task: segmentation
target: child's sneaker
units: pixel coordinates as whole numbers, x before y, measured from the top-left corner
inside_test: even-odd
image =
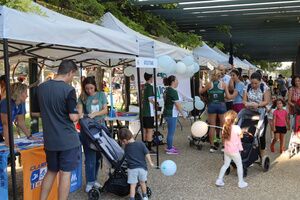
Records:
[[[240,182],[238,184],[239,189],[240,188],[246,188],[248,185],[248,183],[244,181]]]
[[[215,146],[211,146],[210,149],[210,153],[212,153],[216,152],[218,148]]]
[[[178,155],[179,153],[176,149],[172,148],[171,149],[167,149],[166,152],[166,154],[173,155]]]
[[[215,186],[222,187],[225,185],[225,184],[223,180],[221,179],[217,179],[215,183],[217,185]]]
[[[148,197],[143,197],[143,200],[148,200]]]

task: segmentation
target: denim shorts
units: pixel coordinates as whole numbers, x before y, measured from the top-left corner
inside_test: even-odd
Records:
[[[139,182],[139,181],[146,182],[147,180],[147,176],[148,172],[145,169],[141,168],[137,168],[133,169],[128,169],[128,184],[135,184]]]
[[[208,106],[208,111],[207,109],[208,114],[223,114],[227,111],[226,106],[226,104],[224,103],[209,103]]]
[[[48,151],[45,149],[47,165],[49,171],[55,172],[62,171],[66,172],[70,172],[77,168],[78,165],[81,161],[81,146],[67,150],[63,151]]]

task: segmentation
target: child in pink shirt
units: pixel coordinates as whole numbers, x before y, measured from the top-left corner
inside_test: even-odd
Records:
[[[244,181],[243,176],[243,168],[242,161],[240,153],[243,149],[241,142],[241,137],[240,137],[242,133],[241,129],[238,125],[234,125],[236,121],[237,117],[237,113],[235,111],[231,110],[225,113],[225,122],[223,128],[222,134],[222,138],[224,142],[224,163],[220,171],[218,179],[217,179],[215,184],[220,187],[225,185],[223,180],[225,172],[230,165],[232,159],[233,160],[237,167],[238,179],[239,180],[238,185],[239,188],[244,188],[248,186],[248,184]]]
[[[275,151],[275,147],[274,146],[278,139],[280,140],[280,153],[284,152],[285,148],[284,146],[285,140],[285,135],[290,128],[289,125],[290,124],[289,121],[288,113],[284,108],[283,110],[284,102],[282,99],[277,99],[276,103],[277,107],[273,114],[273,122],[275,137],[272,141],[272,142],[270,147],[272,153],[273,152]]]

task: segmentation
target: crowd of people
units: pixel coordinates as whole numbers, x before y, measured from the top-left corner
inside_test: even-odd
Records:
[[[267,126],[269,123],[272,140],[270,147],[271,152],[275,152],[275,142],[280,141],[280,153],[285,151],[285,135],[292,127],[295,131],[299,125],[295,120],[295,115],[300,114],[300,76],[294,76],[286,82],[280,74],[276,81],[263,75],[261,71],[253,72],[250,77],[242,76],[241,69],[226,69],[222,66],[210,72],[210,82],[200,86],[199,90],[200,94],[207,97],[207,121],[212,126],[209,130],[210,153],[214,153],[218,148],[215,143],[216,134],[221,140],[224,151],[224,163],[216,182],[216,186],[224,186],[223,176],[232,159],[236,163],[240,189],[248,185],[243,179],[243,171],[240,153],[242,147],[240,138],[242,131],[236,119],[255,112],[259,113],[260,118],[265,120],[263,124],[264,130],[260,138],[260,150],[261,156],[265,155]],[[48,170],[43,181],[41,193],[41,199],[47,199],[56,176],[59,172],[59,199],[67,199],[69,191],[71,171],[76,168],[81,159],[81,147],[83,147],[85,158],[86,192],[102,186],[97,181],[101,157],[100,153],[90,149],[86,135],[78,133],[74,125],[83,116],[95,119],[100,125],[105,126],[105,118],[108,112],[107,98],[104,92],[98,90],[94,77],[86,77],[82,82],[82,92],[77,99],[75,89],[70,85],[77,70],[76,64],[70,60],[63,60],[59,66],[57,74],[54,78],[46,81],[38,86],[37,98],[39,106],[38,110],[30,115],[35,116],[41,116],[43,124],[44,141]],[[147,169],[146,158],[153,167],[150,155],[156,153],[152,148],[154,121],[154,112],[156,108],[154,100],[153,74],[144,73],[145,84],[143,94],[142,107],[144,142],[135,142],[128,128],[120,130],[119,137],[120,141],[126,145],[125,152],[129,167],[128,176],[128,183],[132,185],[130,197],[134,198],[136,184],[140,182],[142,187],[144,200],[148,198],[145,192],[145,182],[147,178]],[[179,149],[173,145],[178,115],[186,116],[180,103],[180,98],[176,89],[179,83],[178,79],[173,74],[163,80],[166,87],[164,94],[164,106],[163,115],[167,123],[167,146],[165,150],[166,154],[179,155]],[[34,139],[25,125],[24,115],[26,111],[24,107],[28,88],[24,83],[12,83],[11,92],[12,119],[19,126],[29,139]],[[1,94],[0,110],[1,114],[0,123],[1,140],[7,145],[9,144],[7,115],[5,92],[4,78],[0,76]],[[217,125],[223,127],[221,134],[213,127]]]

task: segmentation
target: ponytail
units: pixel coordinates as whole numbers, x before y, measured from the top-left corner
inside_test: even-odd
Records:
[[[231,134],[231,130],[232,126],[235,122],[237,117],[237,113],[235,111],[231,110],[229,110],[229,111],[225,113],[225,124],[224,122],[222,133],[222,137],[223,141],[231,139],[230,138]]]
[[[177,79],[176,78],[174,75],[170,75],[169,77],[163,79],[163,82],[165,86],[171,86],[172,82],[173,82]]]

